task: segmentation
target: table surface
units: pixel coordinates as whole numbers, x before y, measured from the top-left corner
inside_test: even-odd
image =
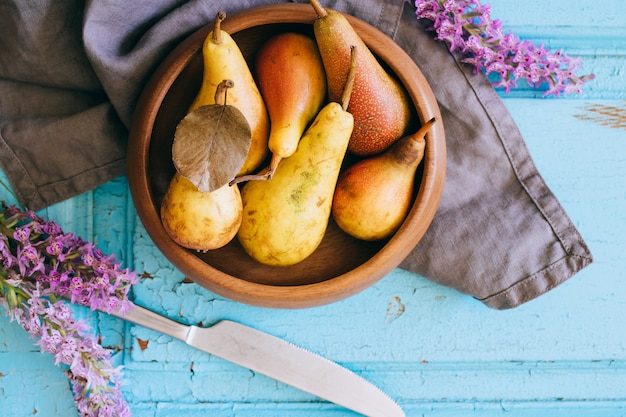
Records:
[[[408,416],[626,416],[626,293],[623,281],[626,271],[626,13],[621,0],[595,2],[580,0],[493,0],[491,14],[517,35],[582,58],[585,72],[598,75],[580,95],[556,99],[541,98],[541,93],[521,88],[501,96],[523,134],[538,169],[587,242],[596,262],[554,290],[517,308],[505,311],[491,310],[474,299],[398,268],[372,287],[348,299],[322,307],[289,311],[253,307],[227,300],[189,282],[155,248],[136,215],[125,176],[84,194],[39,212],[123,260],[126,265],[147,275],[133,290],[137,301],[170,317],[193,323],[207,323],[228,317],[300,345],[340,363],[379,386],[402,405]],[[175,416],[350,416],[355,414],[303,392],[188,347],[181,342],[109,316],[76,307],[77,316],[86,319],[103,338],[103,345],[116,349],[115,362],[124,365],[124,393],[136,417]],[[77,415],[66,379],[49,355],[40,353],[23,330],[2,314],[0,320],[0,414],[8,417]],[[13,201],[9,193],[0,189],[0,199]]]

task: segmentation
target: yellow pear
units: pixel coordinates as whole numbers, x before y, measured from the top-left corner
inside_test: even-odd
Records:
[[[242,202],[239,187],[226,185],[209,193],[200,192],[191,182],[176,172],[170,183],[163,200],[160,210],[161,218],[164,229],[173,240],[183,247],[200,251],[205,251],[219,248],[227,244],[235,237],[241,223],[242,215]]]
[[[243,114],[250,125],[252,136],[250,148],[246,160],[237,175],[243,175],[255,171],[265,159],[269,152],[268,143],[270,125],[268,112],[263,99],[249,67],[239,47],[230,35],[225,31],[221,29],[221,23],[226,17],[225,12],[219,12],[216,17],[213,30],[206,36],[202,49],[204,66],[202,83],[199,91],[189,110],[190,111],[204,105],[215,104],[216,91],[219,84],[226,79],[233,80],[234,86],[228,90],[228,104],[234,106]]]
[[[342,230],[353,237],[363,240],[380,240],[390,237],[400,226],[409,212],[414,192],[416,170],[423,158],[426,143],[424,137],[435,121],[434,117],[426,123],[415,133],[402,138],[386,151],[378,155],[360,160],[343,171],[339,177],[333,199],[332,210],[333,219]]]
[[[322,108],[302,137],[296,151],[288,158],[282,160],[280,167],[270,181],[249,181],[242,188],[243,212],[242,223],[237,236],[245,251],[254,259],[263,264],[285,266],[297,263],[307,258],[321,243],[329,222],[333,193],[353,127],[353,117],[346,110],[352,83],[348,81],[342,105],[336,102],[330,102]]]

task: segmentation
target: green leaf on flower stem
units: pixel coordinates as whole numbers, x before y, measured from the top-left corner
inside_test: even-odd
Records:
[[[226,104],[213,104],[200,107],[188,113],[177,126],[172,149],[172,156],[175,168],[184,177],[190,181],[202,192],[211,192],[227,184],[237,175],[244,163],[251,145],[251,128],[245,117],[236,107]]]

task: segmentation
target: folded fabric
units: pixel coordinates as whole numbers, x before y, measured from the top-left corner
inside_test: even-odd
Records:
[[[172,0],[136,3],[119,0],[81,3],[67,0],[41,0],[37,3],[14,1],[0,2],[0,163],[22,203],[35,210],[81,193],[124,173],[127,136],[135,104],[154,68],[179,41],[199,27],[212,21],[218,9],[232,12],[257,5],[280,1],[252,0],[194,0],[187,2]],[[414,7],[402,0],[325,0],[324,6],[347,12],[383,30],[411,55],[429,81],[441,108],[448,149],[448,169],[441,204],[429,230],[401,267],[481,300],[486,305],[496,309],[512,308],[538,296],[563,282],[593,261],[584,241],[535,168],[518,128],[484,74],[476,74],[424,29],[427,23],[416,20]]]
[[[517,126],[487,78],[460,62],[460,57],[449,53],[442,45],[435,46],[426,31],[415,30],[415,25],[411,20],[411,12],[407,10],[394,39],[416,59],[429,81],[438,100],[445,126],[448,149],[448,169],[442,199],[434,220],[426,235],[400,266],[480,299],[488,306],[499,309],[515,307],[542,294],[558,285],[592,262],[592,254],[562,207],[537,171]],[[428,55],[427,61],[418,59]]]

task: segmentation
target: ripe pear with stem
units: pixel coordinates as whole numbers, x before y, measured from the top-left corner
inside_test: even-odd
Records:
[[[344,232],[358,239],[372,241],[388,238],[399,228],[409,212],[414,191],[416,170],[423,158],[426,143],[425,136],[437,119],[432,118],[416,132],[402,138],[383,153],[358,161],[342,172],[338,180],[333,199],[332,212],[333,219]]]
[[[344,15],[337,11],[323,8],[317,0],[309,0],[318,17],[314,23],[314,33],[326,72],[329,96],[329,100],[339,100],[350,65],[350,47],[355,44],[359,50],[358,71],[354,84],[354,89],[348,110],[354,117],[355,125],[348,149],[351,153],[362,156],[380,153],[409,131],[414,115],[413,106],[408,94],[400,82],[389,73],[379,62]]]
[[[290,157],[294,153],[305,130],[318,113],[324,104],[327,92],[326,77],[322,61],[315,41],[312,37],[296,32],[285,32],[272,37],[262,45],[255,60],[255,73],[257,82],[270,116],[270,132],[268,144],[272,156],[268,169],[257,175],[250,175],[239,178],[234,182],[240,182],[248,180],[271,179],[282,159]]]
[[[234,86],[229,92],[229,104],[237,108],[243,114],[250,125],[252,136],[250,148],[246,159],[237,175],[244,175],[255,171],[262,163],[269,153],[268,144],[270,125],[269,115],[265,104],[249,66],[238,45],[228,33],[221,28],[221,23],[226,17],[225,11],[219,11],[216,16],[213,29],[207,36],[203,42],[202,51],[204,67],[201,87],[189,110],[194,110],[203,105],[215,104],[215,96],[218,85],[225,79],[233,80]]]
[[[281,266],[293,265],[305,259],[317,249],[325,234],[329,222],[332,199],[335,187],[353,127],[353,117],[346,109],[350,99],[354,76],[355,66],[352,65],[351,74],[348,78],[342,103],[330,102],[322,108],[302,137],[296,150],[292,156],[282,160],[281,165],[270,181],[249,181],[242,187],[243,213],[242,223],[237,236],[243,248],[254,259],[263,264]]]
[[[239,188],[226,183],[222,185],[217,184],[215,189],[208,191],[204,191],[207,181],[204,176],[207,172],[203,163],[195,160],[198,151],[195,146],[191,155],[192,159],[190,164],[186,147],[182,145],[182,156],[177,150],[178,138],[173,145],[173,159],[175,163],[176,171],[167,189],[161,204],[160,211],[161,221],[164,229],[171,239],[183,247],[200,251],[206,251],[222,247],[229,243],[235,236],[240,226],[242,217],[242,202]],[[232,80],[223,80],[217,87],[214,99],[216,104],[225,106],[227,91],[234,86]],[[194,175],[199,169],[204,175]],[[247,123],[243,116],[239,117],[242,122]],[[179,165],[177,163],[185,162],[190,165]],[[208,105],[199,109],[211,108]],[[185,174],[190,175],[188,179]]]

